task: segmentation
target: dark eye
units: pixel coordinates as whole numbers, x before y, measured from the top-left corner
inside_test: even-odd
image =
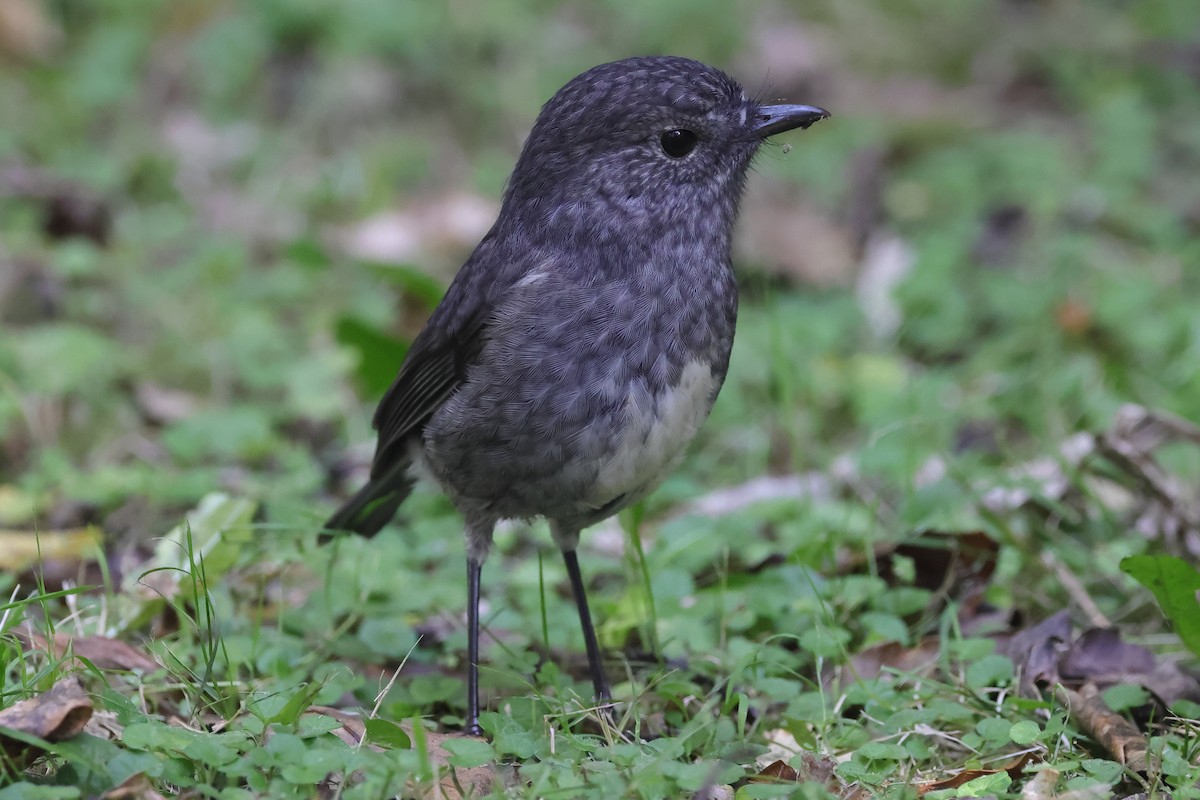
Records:
[[[660,138],[662,149],[667,155],[673,158],[681,158],[689,154],[695,147],[698,142],[698,137],[693,131],[682,129],[676,129],[663,132]]]

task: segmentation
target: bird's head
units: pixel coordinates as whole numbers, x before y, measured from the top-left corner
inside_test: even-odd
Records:
[[[830,115],[822,109],[805,105],[763,105],[750,98],[733,78],[700,62],[680,57],[639,57],[596,66],[571,80],[545,104],[526,142],[505,194],[505,210],[556,227],[563,223],[575,228],[595,229],[617,219],[625,231],[641,223],[673,226],[707,208],[721,213],[712,223],[731,228],[749,163],[764,140],[771,135],[808,126]]]

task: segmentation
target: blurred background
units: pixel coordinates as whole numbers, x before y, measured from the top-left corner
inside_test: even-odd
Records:
[[[503,526],[484,574],[484,705],[496,750],[482,743],[460,767],[515,753],[536,796],[689,796],[719,773],[723,782],[760,771],[753,758],[783,730],[795,750],[838,755],[837,775],[893,788],[964,765],[1008,763],[1012,744],[1043,739],[1042,751],[1072,786],[1118,782],[1123,764],[1090,758],[1089,743],[1048,706],[1025,698],[1034,662],[1002,650],[1006,635],[1032,653],[1060,652],[1071,624],[1094,626],[1116,648],[1114,627],[1178,660],[1183,642],[1200,654],[1193,602],[1200,554],[1200,3],[1195,0],[0,0],[0,706],[45,688],[76,665],[71,651],[108,671],[89,701],[129,727],[78,759],[59,741],[64,787],[95,769],[85,794],[98,796],[138,769],[173,787],[256,786],[262,797],[308,796],[328,772],[369,775],[358,796],[389,796],[423,772],[406,734],[384,740],[393,751],[264,732],[314,704],[372,708],[373,723],[421,718],[457,732],[465,709],[462,523],[442,496],[418,492],[384,533],[314,548],[317,527],[360,482],[371,460],[371,414],[415,334],[497,211],[503,185],[540,105],[574,74],[634,54],[682,54],[722,67],[763,99],[819,104],[834,114],[808,131],[781,136],[758,156],[743,207],[735,266],[744,291],[731,374],[696,447],[676,474],[645,502],[584,535],[580,558],[615,690],[647,737],[679,733],[641,748],[554,732],[591,704],[581,633],[557,554],[542,524]],[[1164,700],[1134,719],[1151,720],[1176,796],[1195,796],[1195,725],[1163,729],[1170,686],[1160,670],[1140,680]],[[1120,571],[1123,557],[1171,553],[1187,561],[1149,561],[1141,583]],[[946,671],[915,681],[870,679],[939,663]],[[1196,696],[1194,679],[1173,678],[1173,696]],[[1175,721],[1200,718],[1197,704],[1171,706]],[[279,744],[279,776],[260,758]]]
[[[1191,0],[820,0],[734,4],[723,0],[415,2],[388,0],[1,0],[0,5],[0,529],[51,530],[95,523],[112,542],[158,535],[216,488],[266,504],[268,520],[313,528],[362,473],[371,455],[370,412],[432,306],[494,216],[506,177],[540,105],[569,78],[594,64],[634,54],[684,54],[725,68],[761,97],[824,105],[834,118],[761,153],[746,197],[736,257],[745,295],[731,376],[699,448],[647,507],[652,514],[715,489],[769,476],[852,474],[886,533],[955,522],[974,477],[1051,452],[1072,432],[1104,428],[1122,403],[1135,402],[1200,419],[1200,5]]]

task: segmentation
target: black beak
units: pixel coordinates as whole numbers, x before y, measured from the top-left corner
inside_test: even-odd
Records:
[[[750,121],[753,133],[760,138],[766,138],[775,134],[795,129],[806,129],[816,122],[831,116],[829,112],[818,107],[806,105],[767,105],[758,107]]]

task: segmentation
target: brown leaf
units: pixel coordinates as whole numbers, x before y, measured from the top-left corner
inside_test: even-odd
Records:
[[[330,732],[348,745],[354,747],[359,745],[365,738],[365,721],[362,715],[350,713],[335,708],[324,706],[311,706],[303,713],[327,716],[339,722],[340,727]],[[367,745],[381,752],[384,749],[374,745]],[[405,731],[411,734],[411,728]]]
[[[67,562],[73,566],[99,552],[104,537],[97,527],[89,526],[72,530],[32,532],[0,530],[0,568],[7,572],[18,573],[36,564],[45,564],[51,562]]]
[[[1056,789],[1060,774],[1056,769],[1044,768],[1038,772],[1023,786],[1021,794],[1022,800],[1052,800],[1057,797]]]
[[[1062,686],[1056,687],[1056,696],[1066,705],[1085,733],[1102,746],[1118,762],[1137,772],[1145,773],[1148,767],[1146,738],[1135,725],[1109,708],[1094,685],[1087,684],[1078,691]]]
[[[880,574],[887,580],[894,580],[894,560],[896,556],[911,558],[916,570],[914,581],[916,586],[934,591],[945,588],[956,587],[969,579],[986,582],[995,571],[998,543],[981,531],[954,532],[930,530],[922,532],[918,539],[898,545],[887,559],[880,564]]]
[[[1061,611],[1037,624],[1006,636],[997,637],[997,652],[1010,658],[1020,674],[1020,685],[1023,694],[1030,697],[1039,695],[1038,686],[1052,684],[1058,682],[1058,656],[1072,636],[1072,629],[1069,611]]]
[[[110,741],[118,741],[122,739],[124,732],[124,728],[119,721],[116,713],[102,710],[96,710],[85,727],[85,733],[94,737]]]
[[[1067,298],[1054,311],[1055,320],[1059,328],[1068,336],[1079,337],[1087,333],[1092,327],[1094,323],[1094,315],[1092,309],[1084,303],[1076,299]]]
[[[803,750],[799,755],[800,759],[799,770],[783,760],[776,760],[764,767],[757,775],[752,776],[748,779],[753,782],[779,783],[794,782],[818,782],[831,787],[837,763],[831,759],[819,756]]]
[[[23,60],[38,60],[47,58],[63,39],[62,31],[47,12],[44,3],[33,0],[4,0],[0,5],[0,54]]]
[[[49,742],[62,741],[73,737],[82,731],[93,713],[93,706],[76,677],[72,676],[60,681],[49,690],[32,698],[18,702],[0,712],[0,725]],[[0,743],[8,757],[15,759],[27,755],[33,747],[28,744],[0,733]]]
[[[764,181],[751,186],[743,202],[743,224],[739,226],[735,248],[743,261],[756,265],[768,275],[783,277],[796,284],[823,286],[847,286],[854,282],[857,261],[852,233],[826,212],[800,200],[794,191],[781,184],[769,185]]]
[[[501,780],[502,775],[512,773],[512,769],[486,765],[470,768],[451,768],[448,763],[452,755],[440,745],[448,739],[462,738],[463,734],[443,734],[426,730],[425,735],[430,760],[439,777],[438,782],[427,796],[441,800],[457,800],[461,798],[488,796]],[[331,732],[348,745],[356,747],[365,740],[365,718],[361,715],[325,706],[312,706],[304,713],[324,715],[337,720],[341,726]],[[405,721],[399,725],[411,738],[413,734],[412,723]],[[368,744],[369,748],[380,751],[384,748]]]
[[[940,649],[939,641],[933,637],[927,637],[913,647],[908,647],[896,642],[888,642],[870,647],[854,656],[848,666],[849,674],[841,676],[841,685],[858,680],[869,680],[877,677],[886,670],[927,675],[936,667]]]
[[[69,650],[78,656],[86,659],[102,670],[138,671],[149,674],[160,669],[158,662],[140,650],[121,640],[100,636],[89,636],[74,638],[67,634],[56,634],[54,640],[54,656],[62,658]],[[45,639],[41,640],[44,648]]]
[[[1102,683],[1105,676],[1151,673],[1155,667],[1155,657],[1148,649],[1122,640],[1119,632],[1114,628],[1092,628],[1081,634],[1061,656],[1058,663],[1059,673],[1064,679],[1091,680]]]
[[[760,771],[757,775],[752,776],[748,779],[753,782],[768,782],[772,783],[787,782],[801,782],[801,777],[798,771],[781,760],[776,760]]]
[[[1164,707],[1169,707],[1179,700],[1184,699],[1200,703],[1200,680],[1183,670],[1176,661],[1161,660],[1149,674],[1134,676],[1123,676],[1119,682],[1137,682],[1159,699]]]
[[[917,788],[918,796],[923,796],[931,792],[957,788],[970,781],[983,776],[992,775],[1002,771],[997,769],[971,769],[962,771],[956,774],[940,780],[919,784]]]
[[[138,381],[134,387],[134,398],[139,411],[148,422],[157,425],[163,425],[179,421],[193,415],[200,405],[197,397],[189,392],[162,386],[150,381]]]
[[[1063,681],[1072,687],[1087,682],[1102,690],[1120,684],[1133,684],[1140,685],[1155,696],[1165,708],[1180,699],[1200,700],[1200,681],[1183,671],[1176,662],[1159,658],[1142,646],[1122,641],[1119,631],[1114,628],[1093,628],[1083,633],[1059,659],[1058,670]]]
[[[442,748],[442,743],[450,739],[464,738],[465,734],[444,734],[427,731],[426,736],[431,762],[444,773],[433,796],[442,800],[455,800],[489,796],[502,781],[505,768],[498,765],[485,765],[469,768],[454,768],[447,765],[452,753]]]
[[[101,795],[101,800],[165,800],[164,796],[157,791],[152,783],[144,773],[136,773],[128,778],[119,785]]]
[[[943,779],[917,785],[918,793],[921,797],[932,791],[957,788],[970,781],[983,776],[1006,772],[1015,782],[1021,775],[1025,766],[1035,755],[1031,752],[1024,752],[1018,754],[998,769],[968,769]]]

